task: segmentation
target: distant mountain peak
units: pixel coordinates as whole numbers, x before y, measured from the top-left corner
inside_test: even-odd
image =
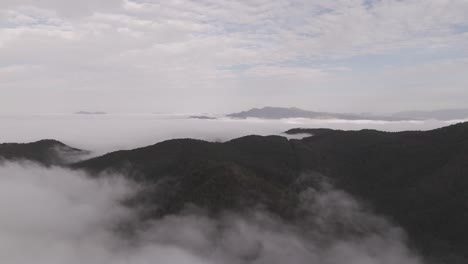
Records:
[[[249,110],[236,113],[228,114],[227,117],[242,119],[251,118],[274,119],[297,118],[324,119],[343,119],[348,120],[371,119],[378,119],[385,120],[389,117],[362,116],[354,114],[336,113],[321,112],[315,111],[306,110],[296,107],[278,107],[266,106],[262,108],[253,108]]]
[[[267,106],[260,108],[252,108],[248,110],[226,115],[228,117],[240,119],[252,118],[271,119],[299,118],[320,119],[331,119],[354,120],[368,120],[391,121],[403,121],[426,120],[439,120],[443,121],[458,120],[463,120],[468,119],[468,109],[443,109],[428,111],[405,111],[382,115],[377,115],[370,113],[361,113],[357,114],[351,113],[343,113],[325,112],[305,110],[297,107],[278,107]]]
[[[79,112],[75,112],[75,114],[82,115],[104,115],[108,113],[101,111],[77,111]]]

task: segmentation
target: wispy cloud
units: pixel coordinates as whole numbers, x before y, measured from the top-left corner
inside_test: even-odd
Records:
[[[329,188],[321,190],[308,189],[302,196],[305,221],[300,224],[291,224],[265,212],[257,211],[246,213],[227,212],[223,215],[215,218],[205,215],[202,211],[192,210],[164,217],[139,225],[130,236],[122,231],[122,227],[132,227],[127,223],[138,223],[135,210],[122,205],[122,201],[132,196],[137,187],[115,175],[97,179],[88,177],[85,173],[58,168],[45,168],[29,163],[1,163],[0,168],[0,244],[0,258],[11,264],[36,263],[40,264],[79,263],[121,264],[128,263],[142,264],[151,263],[182,263],[186,264],[217,263],[235,264],[246,263],[319,263],[340,264],[345,263],[398,264],[421,264],[420,258],[406,246],[404,235],[400,229],[389,224],[383,219],[368,212],[350,196],[343,192]],[[362,232],[363,225],[369,233],[358,235],[342,236],[343,230]]]

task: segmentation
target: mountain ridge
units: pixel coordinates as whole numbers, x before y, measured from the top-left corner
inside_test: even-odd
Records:
[[[366,114],[338,113],[305,110],[295,107],[275,107],[267,106],[262,108],[253,108],[248,110],[235,113],[227,114],[226,117],[241,119],[251,118],[274,119],[297,118],[322,119],[362,120],[389,121],[412,121],[433,120],[446,121],[468,119],[468,109],[444,109],[429,111],[406,111],[380,115]]]
[[[338,188],[347,192],[368,204],[377,214],[385,216],[406,231],[413,246],[438,263],[451,259],[450,263],[465,263],[468,258],[468,213],[468,199],[466,192],[468,183],[468,123],[461,123],[429,131],[382,132],[374,130],[346,131],[323,129],[296,129],[286,133],[310,133],[314,135],[300,140],[276,136],[246,136],[222,143],[190,139],[175,139],[132,150],[119,151],[69,165],[70,168],[86,170],[97,177],[104,172],[117,172],[142,185],[142,189],[133,202],[139,205],[144,204],[147,209],[142,218],[151,219],[180,212],[188,204],[193,204],[216,214],[225,210],[242,210],[255,207],[261,204],[264,208],[290,222],[299,217],[295,213],[298,203],[298,190],[310,186],[317,187],[315,181],[302,181],[303,175],[314,175],[325,178]]]
[[[79,149],[71,147],[59,141],[50,139],[46,139],[28,143],[0,143],[0,160],[28,160],[36,162],[46,166],[59,165],[64,165],[75,162],[79,157],[89,155],[89,151]]]

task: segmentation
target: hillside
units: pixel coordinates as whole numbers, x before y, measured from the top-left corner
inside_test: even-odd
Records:
[[[102,172],[119,172],[141,185],[143,189],[127,204],[145,208],[141,215],[142,219],[152,219],[179,212],[189,205],[196,205],[215,215],[226,210],[245,210],[262,207],[288,221],[298,221],[301,217],[297,210],[300,191],[310,186],[320,188],[319,179],[324,178],[338,188],[352,194],[378,214],[385,216],[407,232],[412,246],[437,263],[465,263],[468,258],[468,195],[468,122],[430,131],[412,131],[391,133],[372,130],[344,131],[325,129],[294,129],[286,133],[308,133],[312,135],[301,140],[290,140],[277,136],[248,136],[221,143],[189,139],[175,139],[138,149],[116,152],[70,165],[74,169],[84,169],[97,177]],[[0,154],[7,158],[27,158],[51,165],[51,160],[41,158],[44,153],[48,155],[47,149],[59,143],[52,140],[24,145],[1,145]]]

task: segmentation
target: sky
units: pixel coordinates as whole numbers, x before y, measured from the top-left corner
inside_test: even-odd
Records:
[[[270,106],[299,107],[311,110],[346,112],[388,112],[420,109],[463,108],[468,100],[468,1],[463,0],[236,0],[37,0],[0,0],[0,114],[33,113],[70,113],[81,110],[117,113],[190,112],[227,113],[253,107]]]

